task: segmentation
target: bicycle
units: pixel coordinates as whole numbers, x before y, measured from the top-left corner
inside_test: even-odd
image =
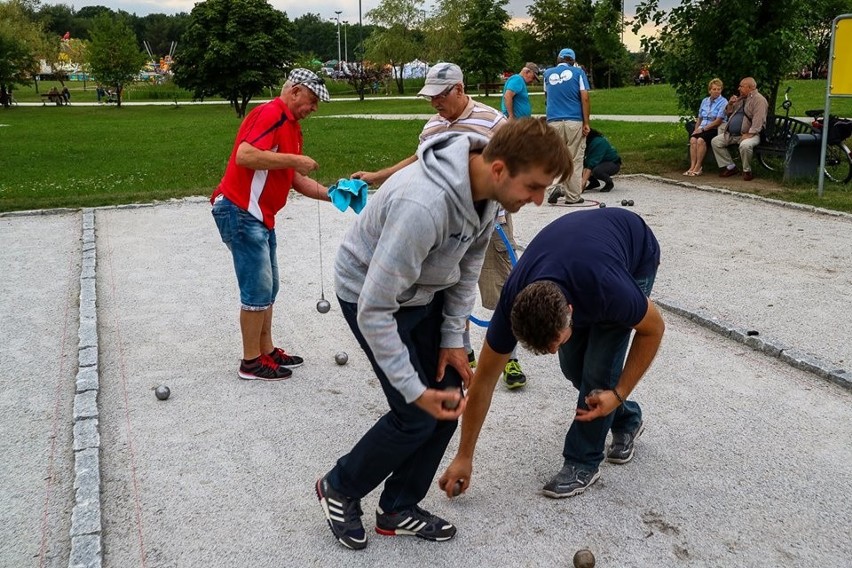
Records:
[[[798,134],[813,134],[813,128],[811,124],[790,117],[790,110],[793,104],[789,97],[789,93],[792,87],[788,86],[784,94],[784,101],[781,106],[785,111],[785,115],[767,115],[765,128],[761,133],[761,142],[755,149],[755,153],[762,166],[770,171],[784,172],[789,145],[792,138]]]
[[[784,93],[784,101],[781,106],[786,111],[783,117],[767,117],[767,127],[762,136],[761,145],[767,144],[776,148],[762,150],[760,145],[756,149],[760,163],[769,171],[784,171],[785,152],[780,151],[795,134],[806,133],[821,137],[823,130],[822,109],[805,111],[806,115],[814,119],[810,124],[788,117],[793,104],[789,97],[790,87],[789,85]],[[839,183],[848,183],[852,178],[852,153],[844,141],[852,135],[852,121],[831,115],[829,123],[829,137],[826,150],[825,175],[831,181]],[[782,125],[779,131],[778,125]]]
[[[852,178],[852,151],[844,141],[852,136],[852,119],[838,117],[830,114],[829,119],[828,136],[825,161],[825,175],[829,180],[839,183],[849,183]],[[805,110],[805,114],[813,119],[812,126],[815,132],[820,135],[824,132],[824,114],[823,109]]]

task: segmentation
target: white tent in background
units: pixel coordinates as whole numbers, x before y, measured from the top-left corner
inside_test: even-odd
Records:
[[[404,79],[419,78],[424,78],[429,68],[428,64],[418,59],[412,61],[403,65],[403,70],[402,75]],[[393,77],[397,78],[399,74],[399,70],[397,66],[393,66]]]

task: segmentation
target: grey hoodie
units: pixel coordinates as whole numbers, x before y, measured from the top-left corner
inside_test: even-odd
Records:
[[[474,307],[477,283],[497,211],[497,202],[488,201],[480,217],[473,204],[469,174],[469,152],[486,146],[487,139],[471,134],[449,132],[424,141],[418,149],[418,160],[390,177],[372,198],[345,235],[338,252],[335,265],[336,294],[345,301],[358,304],[358,325],[378,363],[393,385],[409,403],[420,397],[426,389],[410,361],[409,354],[398,333],[394,315],[400,307],[428,305],[436,292],[445,291],[441,344],[441,348],[461,348],[465,322]]]

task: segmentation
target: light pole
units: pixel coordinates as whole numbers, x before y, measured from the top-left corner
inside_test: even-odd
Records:
[[[338,55],[338,69],[342,71],[342,67],[340,66],[341,60],[341,48],[340,25],[340,20],[339,18],[342,11],[335,11],[336,16],[337,28],[337,33]]]
[[[348,62],[348,42],[347,31],[348,21],[343,21],[344,27],[344,61]]]
[[[359,39],[358,40],[358,47],[355,54],[358,61],[359,69],[359,75],[360,79],[358,83],[359,100],[364,101],[364,82],[365,74],[363,60],[364,51],[363,44],[362,7],[362,0],[358,0],[359,29],[358,32]]]

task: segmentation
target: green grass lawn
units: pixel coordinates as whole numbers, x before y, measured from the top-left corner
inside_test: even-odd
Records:
[[[224,170],[239,122],[232,110],[225,104],[208,106],[78,107],[16,107],[0,110],[0,211],[61,207],[74,207],[141,202],[193,195],[208,195],[219,181]],[[365,101],[341,101],[321,105],[318,114],[303,122],[306,152],[322,166],[315,176],[327,185],[358,170],[377,169],[394,163],[414,152],[423,120],[381,121],[322,117],[332,115],[363,113],[432,113],[429,103],[421,99],[387,100],[381,95]],[[623,173],[667,174],[686,166],[686,136],[680,124],[633,123],[620,121],[596,121],[594,126],[605,133],[624,157]],[[592,100],[594,114],[677,114],[671,87],[664,85],[593,91]],[[827,184],[826,198],[817,199],[814,184],[793,184],[773,196],[852,212],[852,188]],[[791,94],[796,102],[793,112],[821,105],[818,81],[797,81]],[[543,96],[533,96],[534,112],[543,113]],[[482,99],[499,106],[499,96]],[[761,178],[773,178],[762,172]]]

